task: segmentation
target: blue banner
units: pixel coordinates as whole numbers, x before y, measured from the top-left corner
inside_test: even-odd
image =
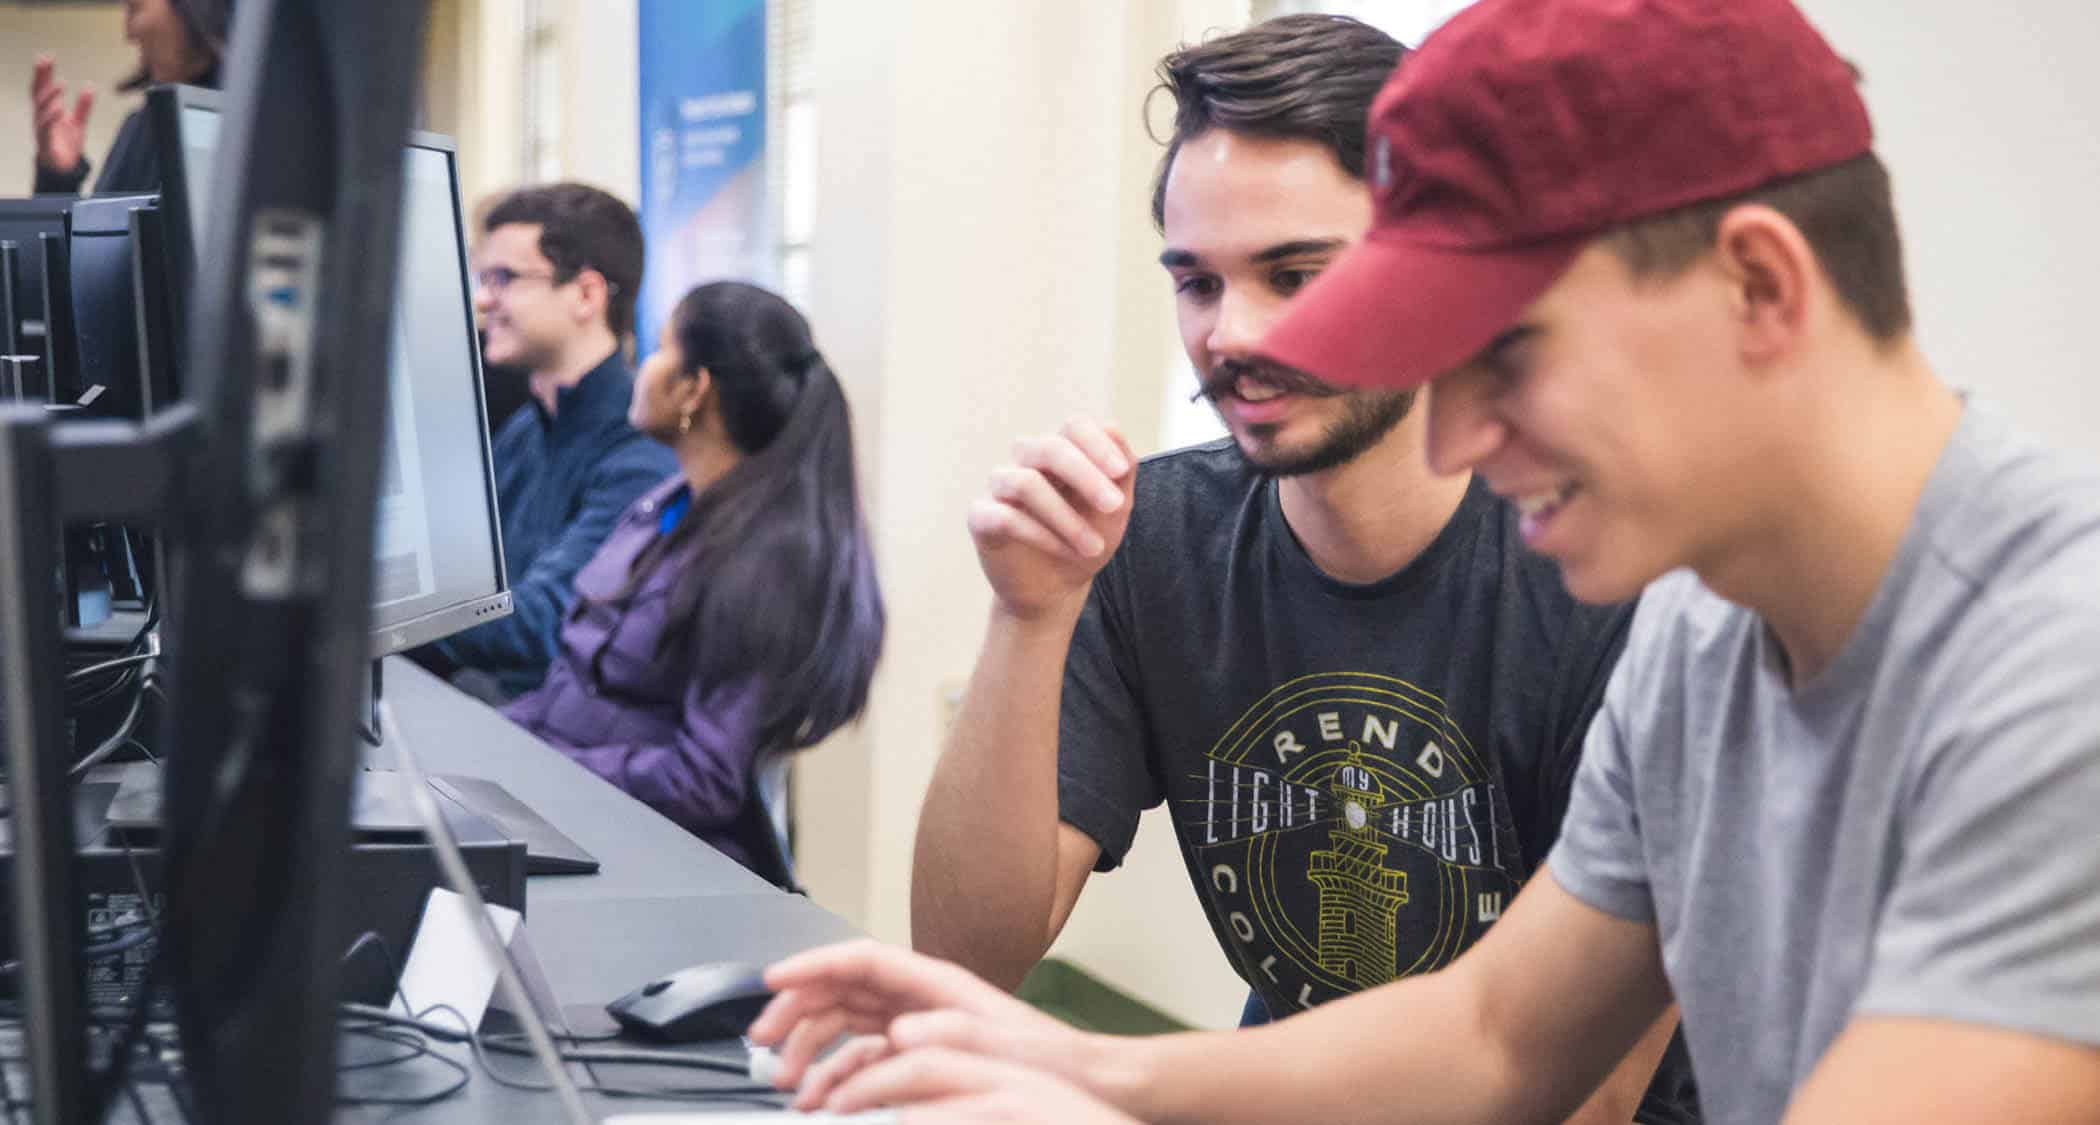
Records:
[[[662,324],[678,300],[697,283],[732,278],[776,287],[776,266],[766,178],[766,0],[639,0],[638,84],[640,103],[641,193],[639,215],[647,247],[645,275],[637,311],[638,345],[643,356],[654,350]]]

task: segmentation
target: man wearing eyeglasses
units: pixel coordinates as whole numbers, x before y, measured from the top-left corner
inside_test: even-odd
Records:
[[[512,414],[494,437],[493,454],[505,558],[513,592],[513,614],[418,650],[419,659],[469,690],[497,701],[528,691],[542,679],[571,599],[576,571],[594,555],[623,509],[678,468],[667,447],[636,432],[626,419],[633,379],[622,346],[630,331],[644,264],[643,238],[633,209],[609,193],[577,183],[519,188],[487,210],[474,267],[474,300],[482,321],[485,359],[528,372],[531,405]]]

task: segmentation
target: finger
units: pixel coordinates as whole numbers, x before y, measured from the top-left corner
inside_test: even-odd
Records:
[[[780,960],[768,967],[765,974],[767,986],[776,991],[805,987],[834,980],[859,978],[873,975],[869,966],[882,958],[888,948],[871,938],[859,938],[805,951]]]
[[[880,1004],[891,1007],[892,1014],[937,1007],[957,1007],[980,1011],[984,1004],[1003,1000],[1016,1005],[1020,1003],[956,965],[869,939],[860,939],[802,953],[769,967],[765,983],[774,990],[809,987],[831,988],[843,994],[857,990],[865,995],[855,1010],[870,1011]]]
[[[1058,557],[1077,558],[1077,552],[1039,522],[1014,507],[994,499],[981,499],[972,506],[968,521],[972,537],[993,548],[1017,542]]]
[[[63,118],[64,112],[62,106],[55,106],[47,111],[43,111],[38,114],[34,127],[35,131],[40,137],[51,129]]]
[[[970,1054],[1005,1058],[1021,1061],[1010,1036],[1005,1035],[989,1021],[968,1013],[952,1009],[905,1014],[892,1021],[887,1030],[887,1038],[899,1051],[938,1048],[955,1050]]]
[[[1135,460],[1120,434],[1114,427],[1084,419],[1076,419],[1067,423],[1062,432],[1064,436],[1078,446],[1112,479],[1120,479],[1134,467]]]
[[[1113,479],[1121,474],[1111,471],[1077,441],[1062,435],[1051,438],[1025,441],[1016,449],[1020,466],[1041,472],[1066,491],[1084,497],[1095,509],[1104,514],[1111,513],[1121,506],[1124,495]]]
[[[1040,470],[1009,465],[995,472],[991,484],[992,497],[1016,508],[1048,528],[1082,557],[1095,558],[1105,547],[1105,542]]]
[[[31,92],[33,98],[39,96],[44,88],[51,83],[55,61],[53,57],[47,54],[39,54],[35,59],[32,72]]]
[[[94,87],[90,84],[85,86],[76,100],[74,111],[75,122],[84,126],[88,119],[93,105],[95,94]]]
[[[894,1051],[888,1039],[881,1035],[861,1035],[849,1041],[828,1057],[811,1067],[802,1082],[793,1103],[795,1109],[806,1111],[820,1107],[831,1091],[852,1075],[890,1056]]]
[[[817,1056],[839,1039],[849,1029],[845,1012],[833,1009],[801,1022],[789,1033],[778,1052],[780,1065],[775,1084],[784,1089],[799,1084]]]
[[[990,1092],[1003,1085],[1027,1082],[1028,1073],[1013,1065],[944,1048],[905,1051],[869,1066],[847,1078],[822,1104],[831,1113],[846,1113],[885,1106],[904,1105]]]
[[[40,118],[47,113],[54,111],[63,112],[65,89],[63,83],[56,83],[36,95],[34,111]]]
[[[880,1031],[897,1013],[865,990],[814,986],[808,988],[787,990],[777,994],[745,1033],[752,1042],[767,1046],[776,1046],[805,1021],[830,1013],[843,1014],[851,1030],[862,1032]]]
[[[1138,461],[1127,438],[1118,427],[1112,424],[1106,424],[1102,427],[1107,436],[1124,457],[1130,473],[1134,474]],[[1127,478],[1124,483],[1128,484]]]

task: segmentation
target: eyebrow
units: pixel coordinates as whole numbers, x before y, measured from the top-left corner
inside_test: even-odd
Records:
[[[1502,332],[1467,360],[1467,365],[1477,364],[1488,360],[1508,349],[1542,334],[1544,329],[1536,323],[1520,323]]]
[[[1348,245],[1345,240],[1337,238],[1309,239],[1289,241],[1265,248],[1252,256],[1253,262],[1268,263],[1298,257],[1332,252],[1343,249]]]
[[[1348,241],[1338,238],[1293,240],[1269,246],[1253,254],[1250,260],[1258,264],[1267,264],[1298,257],[1335,252],[1346,248]],[[1200,264],[1200,257],[1191,251],[1170,248],[1160,254],[1159,263],[1168,268],[1191,268]]]

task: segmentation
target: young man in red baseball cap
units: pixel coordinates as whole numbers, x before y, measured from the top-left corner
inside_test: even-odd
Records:
[[[1672,997],[1679,1003],[1708,1121],[1748,1125],[2006,1120],[2036,1125],[2100,1122],[2100,670],[2100,474],[2064,461],[1937,379],[1912,340],[1890,193],[1851,70],[1785,0],[1483,0],[1429,39],[1381,96],[1371,123],[1374,229],[1305,291],[1263,351],[1324,380],[1391,387],[1430,385],[1429,457],[1440,471],[1472,470],[1525,509],[1524,535],[1586,600],[1643,595],[1630,640],[1589,738],[1567,821],[1546,871],[1452,968],[1338,1001],[1269,1029],[1135,1041],[1088,1037],[1038,1022],[952,968],[869,946],[820,951],[775,968],[782,995],[753,1033],[770,1042],[808,1013],[845,1009],[902,1052],[839,1080],[857,1059],[819,1073],[835,1109],[918,1102],[906,1119],[1122,1121],[1547,1121],[1577,1102]]]

